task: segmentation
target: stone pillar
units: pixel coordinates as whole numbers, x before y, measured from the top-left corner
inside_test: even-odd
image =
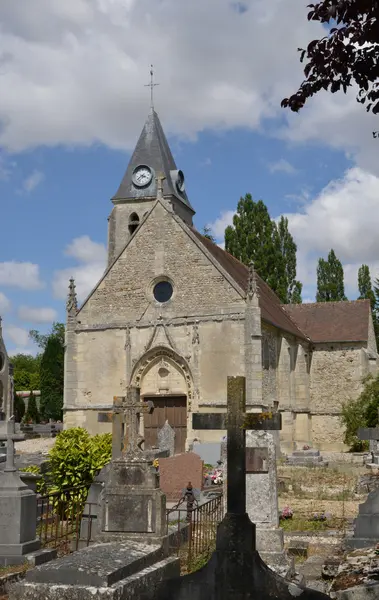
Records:
[[[75,408],[77,403],[77,339],[75,330],[77,323],[77,298],[75,288],[74,278],[70,278],[69,291],[66,306],[66,319],[65,342],[64,373],[64,391],[63,414],[64,426],[66,426],[66,411]]]
[[[280,442],[281,450],[286,453],[292,452],[294,448],[293,439],[294,431],[293,433],[294,419],[291,392],[291,367],[290,344],[286,337],[280,338],[280,350],[279,354],[277,378],[278,384],[278,393],[279,409],[282,414],[282,429],[280,433]]]
[[[255,271],[252,262],[249,268],[249,277],[248,290],[246,299],[244,329],[245,343],[245,367],[246,389],[246,407],[248,411],[252,409],[260,409],[263,407],[262,392],[262,353],[261,339],[262,335],[261,330],[261,312],[259,304],[259,295]]]
[[[312,446],[311,424],[310,405],[309,382],[309,350],[304,344],[298,344],[296,361],[294,373],[295,389],[295,410],[296,414],[295,421],[295,442],[296,448],[301,448],[305,445]]]

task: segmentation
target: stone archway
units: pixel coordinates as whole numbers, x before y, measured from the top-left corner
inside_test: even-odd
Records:
[[[157,347],[148,351],[136,364],[131,377],[131,385],[139,387],[143,399],[152,401],[154,405],[154,412],[150,415],[143,415],[143,432],[146,448],[158,445],[157,436],[159,430],[167,420],[176,433],[175,452],[184,452],[186,442],[188,413],[193,395],[193,382],[192,375],[187,362],[171,349],[163,347]]]

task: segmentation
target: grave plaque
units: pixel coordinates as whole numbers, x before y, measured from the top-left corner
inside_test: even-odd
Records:
[[[268,473],[268,448],[260,447],[246,447],[246,474],[253,473]]]

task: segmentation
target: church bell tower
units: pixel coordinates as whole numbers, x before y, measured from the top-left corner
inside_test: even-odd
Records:
[[[158,189],[158,178],[163,178],[163,198],[171,204],[173,210],[182,220],[191,226],[194,211],[188,199],[185,188],[185,180],[183,172],[177,168],[158,116],[152,106],[149,114],[118,190],[112,199],[113,207],[109,220],[108,241],[108,266],[116,258],[130,238],[138,228],[140,223],[156,201]]]

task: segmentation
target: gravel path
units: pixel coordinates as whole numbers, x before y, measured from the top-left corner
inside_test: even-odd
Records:
[[[15,447],[17,454],[33,454],[40,453],[45,455],[53,447],[55,442],[55,438],[39,438],[35,439],[27,440],[20,442],[16,442]]]

